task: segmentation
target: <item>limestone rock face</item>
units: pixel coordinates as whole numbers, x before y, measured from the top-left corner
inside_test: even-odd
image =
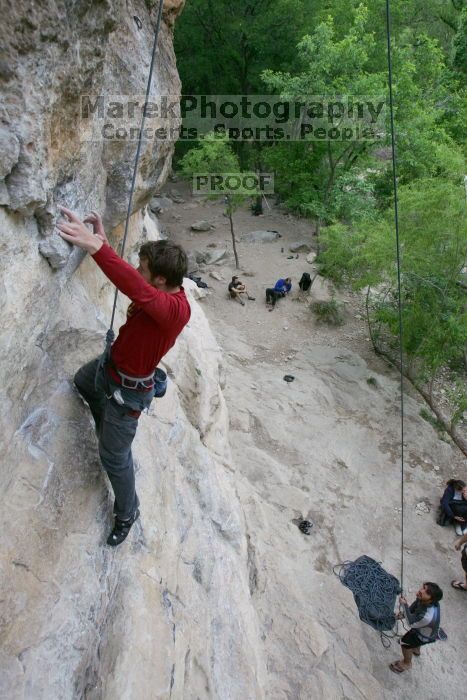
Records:
[[[0,696],[15,700],[49,700],[53,698],[261,698],[265,666],[257,649],[258,629],[250,604],[247,545],[242,511],[235,493],[227,436],[227,414],[222,394],[223,372],[221,353],[195,300],[196,287],[186,282],[193,305],[193,318],[164,364],[171,380],[166,396],[142,417],[134,450],[143,516],[123,549],[111,550],[104,543],[111,520],[111,495],[99,463],[90,415],[72,388],[72,376],[80,365],[101,352],[113,297],[112,287],[89,257],[71,248],[53,233],[58,202],[82,214],[94,208],[102,214],[114,245],[121,239],[136,147],[135,141],[87,142],[77,113],[80,95],[144,95],[157,3],[137,0],[59,1],[52,3],[8,3],[0,25],[1,128],[0,133],[0,276],[2,280],[0,386],[1,511]],[[140,243],[158,237],[158,226],[144,207],[170,172],[172,144],[166,141],[143,142],[126,257],[134,263]],[[172,44],[172,24],[184,1],[166,1],[152,90],[153,94],[179,95],[180,87]],[[120,294],[116,327],[123,322],[127,302]]]
[[[53,228],[57,217],[57,204],[65,204],[82,214],[96,208],[102,212],[106,226],[113,227],[121,221],[127,208],[136,148],[136,140],[117,138],[115,128],[102,136],[111,98],[126,109],[132,99],[143,105],[151,53],[158,2],[112,0],[68,2],[59,0],[53,3],[9,3],[0,26],[1,65],[0,76],[0,203],[15,213],[36,219],[40,236],[57,238]],[[177,99],[180,89],[172,42],[172,25],[185,0],[166,0],[150,96],[150,100],[156,100],[158,95],[173,95]],[[167,178],[170,168],[173,143],[169,139],[144,139],[132,210],[138,210]],[[41,245],[41,252],[54,267],[63,267],[63,250],[55,240]],[[169,112],[169,126],[176,129],[179,124],[176,107]],[[139,111],[135,108],[134,126],[139,127]]]
[[[100,467],[89,413],[73,390],[71,380],[77,366],[101,352],[110,309],[111,288],[93,261],[87,257],[73,275],[57,277],[29,241],[36,222],[0,209],[6,267],[1,271],[7,293],[2,312],[2,438],[1,505],[4,521],[1,534],[0,576],[2,580],[0,682],[0,696],[14,699],[62,697],[73,698],[168,698],[172,688],[172,697],[262,697],[261,682],[264,670],[256,642],[259,634],[251,606],[247,545],[242,510],[237,499],[228,441],[228,417],[221,389],[223,370],[222,357],[204,315],[195,302],[196,286],[188,279],[186,285],[192,301],[192,318],[176,346],[162,361],[170,379],[166,397],[154,402],[149,414],[141,417],[135,447],[142,517],[124,548],[111,550],[103,544],[111,521],[111,495]],[[133,216],[129,242],[130,260],[137,240],[154,238],[158,233],[149,214]],[[121,297],[117,325],[123,321],[126,303]]]

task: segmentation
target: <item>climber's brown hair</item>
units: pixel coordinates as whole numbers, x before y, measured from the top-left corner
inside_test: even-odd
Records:
[[[152,279],[159,275],[165,278],[168,287],[176,287],[182,285],[183,281],[183,277],[187,275],[187,257],[185,252],[181,246],[170,241],[165,240],[161,241],[152,241],[144,243],[141,247],[139,253],[139,257],[147,262]]]

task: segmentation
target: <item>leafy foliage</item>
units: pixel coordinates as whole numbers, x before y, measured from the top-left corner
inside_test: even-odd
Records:
[[[319,322],[326,323],[327,325],[336,326],[342,325],[343,321],[343,316],[341,307],[335,299],[332,299],[328,301],[323,300],[312,302],[311,307],[315,314]]]
[[[179,163],[179,168],[183,176],[189,178],[195,174],[218,173],[234,173],[239,172],[239,162],[228,143],[228,139],[210,133],[200,140],[196,148],[189,151]]]
[[[403,347],[409,358],[418,358],[430,372],[460,355],[467,343],[467,302],[465,289],[458,285],[460,273],[467,260],[467,228],[463,187],[440,180],[425,180],[409,186],[401,187],[399,199],[402,277]],[[397,272],[395,261],[395,240],[392,213],[389,208],[382,217],[376,221],[365,219],[350,227],[340,224],[327,228],[323,234],[325,248],[319,258],[323,272],[340,284],[349,281],[355,288],[376,287],[381,291],[374,301],[374,321],[385,325],[392,335],[398,335]]]
[[[467,291],[459,283],[461,271],[467,263],[466,221],[467,201],[462,181],[467,172],[465,130],[467,119],[467,0],[391,0],[393,83],[400,227],[403,339],[405,356],[423,379],[432,379],[444,364],[465,371],[467,336]],[[177,26],[175,41],[184,91],[222,94],[271,92],[287,98],[306,95],[358,95],[387,96],[387,53],[385,3],[356,0],[249,0],[190,0]],[[337,283],[370,289],[372,339],[396,352],[399,328],[396,255],[393,215],[393,179],[388,119],[385,132],[373,141],[312,141],[233,144],[233,149],[209,138],[182,161],[184,172],[200,171],[207,162],[207,171],[235,171],[239,167],[274,172],[277,197],[301,215],[315,220],[320,234],[320,263],[322,271]],[[458,408],[452,419],[454,423],[465,410],[465,380],[452,398]],[[325,316],[332,308],[321,310]]]

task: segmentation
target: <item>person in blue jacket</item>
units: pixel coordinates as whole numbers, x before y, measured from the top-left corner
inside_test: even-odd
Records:
[[[266,289],[266,304],[270,306],[269,310],[272,311],[274,308],[278,299],[284,297],[291,291],[292,285],[291,278],[287,277],[288,278],[280,278],[275,284],[274,288],[270,288]]]
[[[460,536],[467,533],[467,489],[464,481],[457,479],[451,479],[446,482],[446,488],[440,501],[441,508],[446,515],[449,521],[455,525],[456,534]]]

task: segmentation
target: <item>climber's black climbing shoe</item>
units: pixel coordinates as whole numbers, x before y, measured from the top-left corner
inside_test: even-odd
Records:
[[[131,528],[134,523],[138,518],[140,514],[139,509],[137,509],[133,517],[127,520],[122,520],[116,516],[115,518],[114,527],[107,540],[107,544],[111,546],[116,546],[123,542],[128,535]]]

